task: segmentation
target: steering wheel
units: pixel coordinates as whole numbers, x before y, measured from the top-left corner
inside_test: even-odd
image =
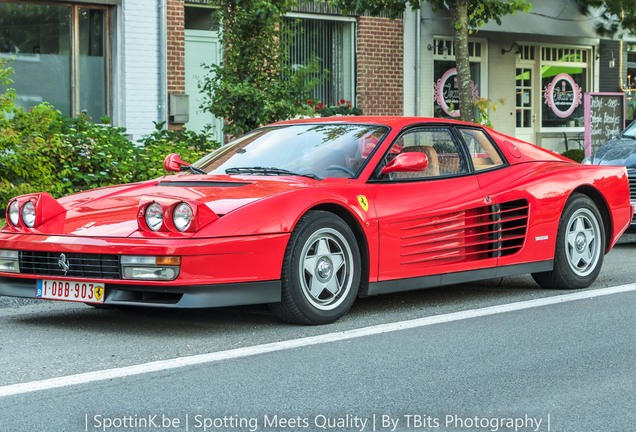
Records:
[[[340,165],[331,165],[325,168],[326,171],[334,170],[332,171],[340,171],[345,173],[351,177],[355,177],[355,172],[354,172],[348,168]]]

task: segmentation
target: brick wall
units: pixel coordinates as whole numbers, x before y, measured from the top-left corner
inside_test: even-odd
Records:
[[[357,104],[366,115],[403,115],[403,23],[401,19],[392,20],[387,18],[359,17],[357,24],[356,59],[356,84]]]
[[[184,0],[167,0],[167,78],[168,94],[181,94],[185,92],[185,47],[184,24]],[[169,125],[169,128],[181,128],[181,125]]]

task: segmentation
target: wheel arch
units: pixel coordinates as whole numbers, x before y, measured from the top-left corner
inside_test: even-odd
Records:
[[[605,237],[605,253],[609,253],[613,229],[612,225],[612,221],[608,204],[600,192],[595,188],[589,185],[584,185],[575,189],[571,194],[578,193],[585,195],[593,201],[601,215]]]
[[[308,209],[308,211],[319,210],[329,212],[341,218],[351,229],[354,235],[360,252],[361,262],[361,274],[360,287],[358,293],[363,296],[368,292],[370,269],[369,246],[367,240],[367,238],[359,221],[350,211],[340,205],[332,203],[323,203]]]

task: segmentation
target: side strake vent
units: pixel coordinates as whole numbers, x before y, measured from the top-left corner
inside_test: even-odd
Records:
[[[401,265],[436,265],[475,261],[511,255],[519,251],[523,247],[527,234],[529,208],[527,200],[518,200],[510,202],[482,207],[425,218],[401,222]]]
[[[499,240],[494,245],[493,251],[493,256],[505,256],[513,254],[519,251],[522,247],[525,241],[527,232],[529,207],[526,200],[518,200],[510,202],[492,206],[493,234],[493,239]]]

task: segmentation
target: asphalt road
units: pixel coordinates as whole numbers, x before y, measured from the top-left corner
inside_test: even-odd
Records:
[[[359,300],[349,314],[332,326],[304,327],[281,324],[261,307],[199,311],[103,310],[67,303],[0,301],[0,431],[40,431],[331,430],[408,430],[431,431],[633,431],[636,381],[635,290],[588,299],[586,294],[596,289],[634,283],[636,243],[619,244],[608,256],[599,279],[579,300],[565,301],[570,292],[541,290],[528,276]],[[84,383],[101,371],[211,353],[222,353],[240,349],[236,358],[200,362],[180,367]],[[405,320],[427,320],[429,316],[440,322],[386,333],[382,330],[341,340],[353,330],[385,323],[393,331]],[[65,385],[71,378],[62,378],[58,387],[43,391],[36,387],[45,379],[85,374],[76,385]],[[509,312],[499,311],[498,306],[545,299],[557,302]],[[4,397],[1,393],[12,385],[35,382],[34,390]],[[292,341],[327,334],[320,344],[285,345]],[[281,341],[281,347],[256,355],[249,349]],[[470,317],[468,311],[496,308],[486,316]]]

